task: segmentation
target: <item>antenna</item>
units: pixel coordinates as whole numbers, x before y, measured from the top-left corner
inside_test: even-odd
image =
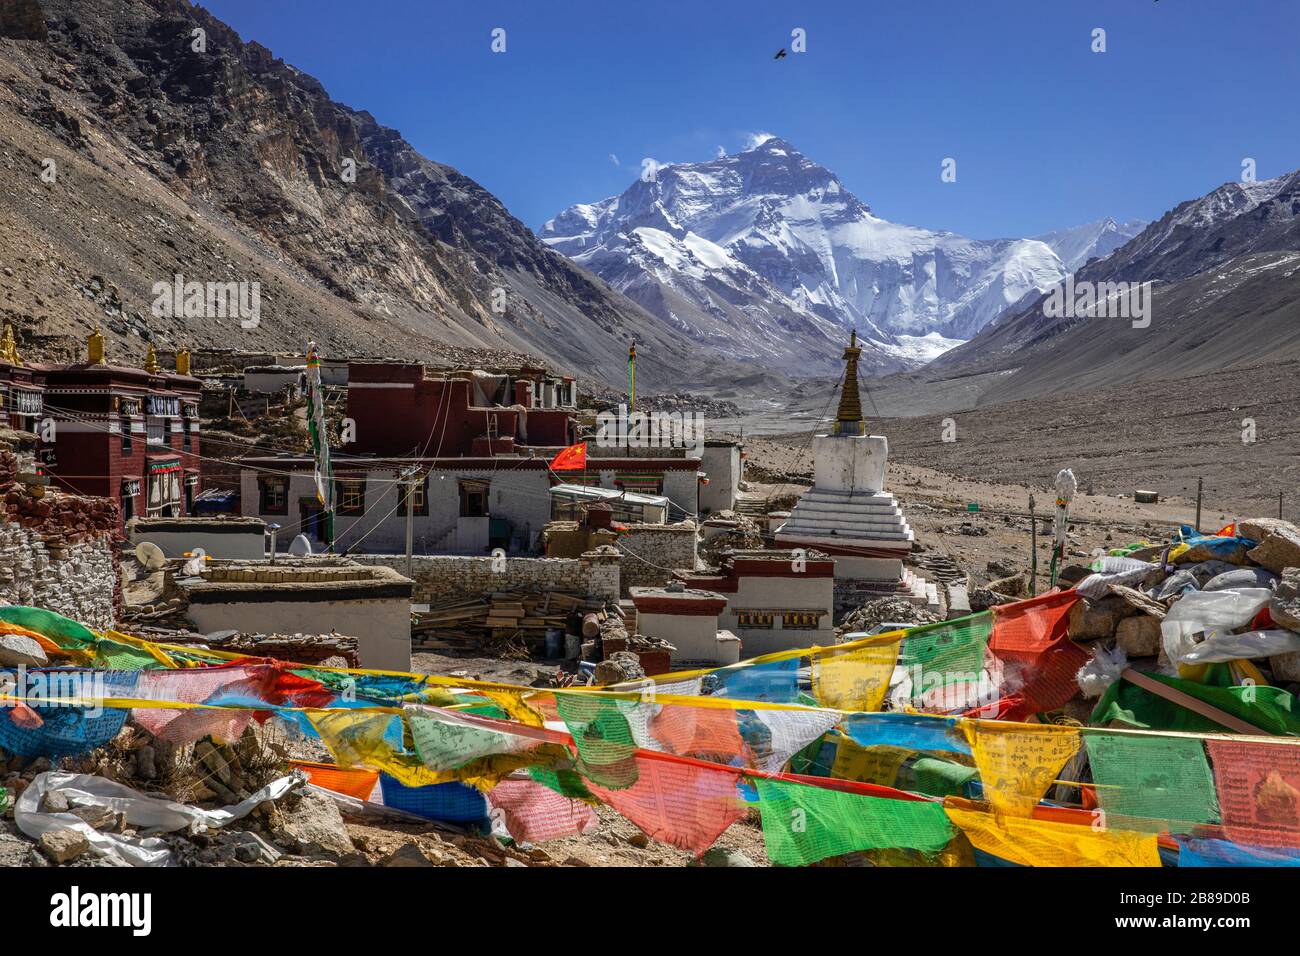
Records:
[[[150,571],[156,571],[162,569],[166,563],[165,554],[159,546],[149,541],[143,541],[136,546],[134,553],[140,564]]]

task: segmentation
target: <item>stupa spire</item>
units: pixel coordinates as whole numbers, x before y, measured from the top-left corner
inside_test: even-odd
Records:
[[[839,404],[833,434],[859,436],[866,434],[865,423],[862,411],[857,373],[857,365],[861,350],[856,344],[856,330],[852,330],[850,344],[846,347],[843,357],[846,363],[843,388]]]

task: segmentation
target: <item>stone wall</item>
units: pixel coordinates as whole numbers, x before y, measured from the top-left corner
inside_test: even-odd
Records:
[[[696,544],[697,530],[694,522],[689,520],[669,525],[627,524],[619,534],[617,546],[622,555],[620,581],[623,596],[627,596],[629,588],[634,586],[655,587],[662,586],[672,579],[674,569],[694,570],[696,566]]]
[[[3,519],[0,523],[0,600],[47,609],[100,629],[114,625],[121,602],[121,586],[116,553],[118,517],[117,504],[109,499],[60,494],[22,480],[32,478],[25,461],[21,466],[12,451],[0,450],[0,490],[4,503]]]
[[[472,598],[496,591],[515,590],[537,592],[551,590],[608,601],[616,601],[620,594],[620,565],[627,566],[612,549],[585,553],[581,558],[553,558],[507,557],[498,562],[490,557],[446,555],[414,555],[412,561],[412,575],[415,585],[412,601],[416,603],[436,603],[457,598]],[[382,565],[405,575],[406,560],[404,555],[374,555],[352,554],[350,560],[366,565]]]

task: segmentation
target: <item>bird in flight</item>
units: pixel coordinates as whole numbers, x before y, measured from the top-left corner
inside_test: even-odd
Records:
[[[774,59],[778,60],[786,57],[787,55],[786,51],[783,47],[775,54]]]

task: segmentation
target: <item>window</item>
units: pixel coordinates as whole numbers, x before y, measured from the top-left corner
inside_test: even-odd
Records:
[[[663,483],[663,475],[647,473],[616,473],[614,481],[615,488],[619,490],[644,494],[658,495],[662,493]]]
[[[123,417],[120,422],[121,434],[121,450],[124,455],[131,455],[133,447],[132,440],[131,422],[129,418]]]
[[[189,419],[182,422],[182,434],[183,438],[182,445],[183,451],[188,452],[192,451],[190,423]]]
[[[429,515],[427,494],[428,484],[428,478],[412,488],[412,514],[419,516],[425,516]],[[402,484],[399,488],[399,497],[400,501],[399,514],[405,516],[407,507],[407,493],[409,486]]]
[[[123,522],[131,520],[134,516],[134,496],[129,494],[123,493],[121,500],[121,507]]]
[[[260,504],[258,513],[270,515],[288,515],[288,497],[289,479],[285,477],[262,477],[258,479]]]
[[[738,626],[742,628],[773,628],[773,614],[769,611],[737,611]]]
[[[460,499],[460,517],[479,518],[489,516],[488,503],[488,497],[489,483],[485,481],[460,481],[459,485]]]
[[[147,437],[147,445],[163,445],[167,444],[167,434],[168,424],[166,419],[149,418],[146,425]]]
[[[782,614],[783,629],[817,629],[820,616],[819,612],[786,612]]]
[[[339,479],[336,487],[338,504],[337,509],[339,514],[345,516],[362,516],[365,511],[365,479]]]

